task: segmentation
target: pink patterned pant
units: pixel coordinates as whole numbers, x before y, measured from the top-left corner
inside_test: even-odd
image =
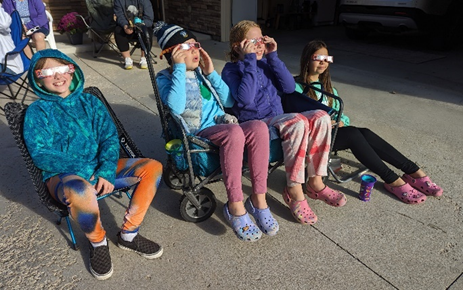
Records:
[[[304,170],[307,165],[307,177],[322,176],[326,176],[329,157],[331,138],[331,120],[329,116],[325,111],[319,110],[297,113],[289,113],[262,120],[269,126],[274,126],[279,132],[283,150],[285,169],[287,177],[287,185],[291,187],[305,182],[305,177]]]

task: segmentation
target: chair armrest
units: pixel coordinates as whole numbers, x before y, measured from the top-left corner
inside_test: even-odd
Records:
[[[304,90],[304,94],[306,94],[309,89],[313,89],[314,90],[330,97],[337,100],[339,103],[339,110],[337,110],[339,121],[342,114],[344,108],[344,104],[342,98],[324,90],[322,84],[319,82],[314,82],[310,84],[305,83],[301,83],[306,89]],[[319,84],[321,88],[319,88],[313,85],[314,84]]]
[[[8,57],[16,55],[16,54],[20,54],[28,44],[30,40],[29,38],[24,38],[26,39],[21,40],[15,48],[11,51],[5,54],[5,59],[3,64],[3,68],[2,72],[6,72],[5,71],[7,67],[7,63]]]

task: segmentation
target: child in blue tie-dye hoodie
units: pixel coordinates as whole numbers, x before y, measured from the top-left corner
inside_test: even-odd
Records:
[[[123,249],[134,251],[148,259],[156,258],[162,255],[163,249],[158,244],[143,237],[138,233],[139,227],[155,195],[162,173],[162,165],[157,161],[146,158],[119,158],[119,147],[117,129],[104,104],[96,96],[83,92],[84,77],[80,68],[73,60],[57,50],[46,49],[38,52],[32,57],[28,78],[32,88],[39,98],[29,106],[26,112],[23,133],[26,145],[35,165],[43,171],[43,178],[53,198],[68,206],[71,217],[77,222],[90,242],[90,271],[99,280],[108,279],[112,274],[113,270],[105,231],[101,223],[97,199],[98,195],[113,192],[116,179],[119,184],[125,180],[139,180],[125,215],[121,230],[118,234],[118,246]]]

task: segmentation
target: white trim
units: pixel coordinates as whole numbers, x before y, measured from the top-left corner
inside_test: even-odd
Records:
[[[231,17],[232,13],[231,9],[232,5],[232,0],[222,0],[221,3],[221,21],[220,25],[221,29],[220,28],[221,34],[221,42],[225,42],[229,41],[229,36],[231,28]]]
[[[165,49],[167,47],[164,47],[165,45],[172,37],[176,33],[183,30],[184,29],[176,25],[175,25],[165,30],[167,31],[164,31],[163,35],[159,41],[158,42],[158,43],[162,49]]]

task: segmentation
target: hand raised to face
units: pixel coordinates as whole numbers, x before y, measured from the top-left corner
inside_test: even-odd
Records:
[[[187,50],[182,49],[180,45],[179,45],[175,47],[172,52],[172,62],[173,64],[180,63],[185,63],[186,55]]]
[[[264,36],[263,38],[263,42],[266,48],[266,53],[270,53],[276,51],[277,51],[277,42],[272,38],[268,36]]]
[[[212,60],[206,51],[202,48],[198,51],[200,51],[201,61],[200,59],[200,64],[199,64],[204,74],[207,75],[211,74],[214,70],[214,68]]]

